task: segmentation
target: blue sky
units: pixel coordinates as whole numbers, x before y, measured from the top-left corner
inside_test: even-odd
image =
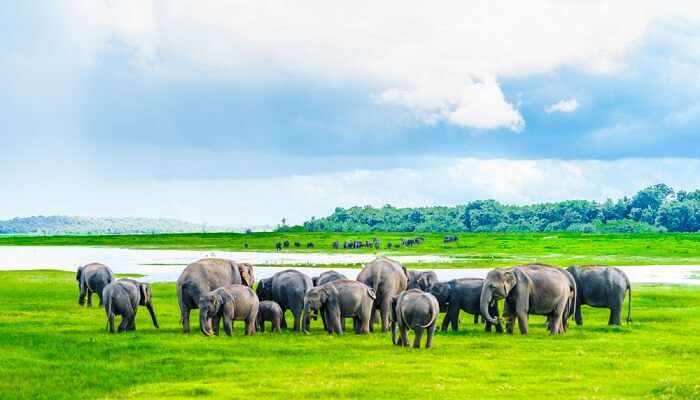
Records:
[[[359,3],[348,10],[328,2],[308,3],[304,8],[273,2],[62,1],[47,3],[16,2],[0,5],[0,88],[0,150],[7,164],[0,172],[0,217],[49,214],[173,217],[199,222],[234,224],[276,224],[283,216],[294,222],[331,212],[335,206],[457,204],[484,197],[517,204],[575,198],[603,199],[623,195],[661,181],[686,189],[700,188],[700,67],[700,7],[694,2],[672,2],[661,7],[652,2],[532,2],[526,6],[518,2],[426,5],[421,3]]]

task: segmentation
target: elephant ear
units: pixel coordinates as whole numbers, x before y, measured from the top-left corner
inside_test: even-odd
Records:
[[[76,273],[76,280],[79,281],[80,281],[81,277],[83,272],[84,266],[79,266]]]
[[[247,286],[252,287],[254,283],[254,278],[252,265],[247,263],[238,264],[238,268],[243,284]]]
[[[407,281],[411,279],[410,278],[409,274],[407,270],[404,266],[401,266],[402,270],[403,270],[404,274],[406,277]]]
[[[224,291],[218,298],[217,300],[220,304],[216,307],[218,311],[223,305],[223,310],[225,314],[229,315],[234,316],[235,312],[235,297],[229,293]]]
[[[150,287],[148,284],[144,283],[140,283],[139,286],[140,300],[139,304],[142,305],[146,305],[150,303],[151,299],[151,292]]]

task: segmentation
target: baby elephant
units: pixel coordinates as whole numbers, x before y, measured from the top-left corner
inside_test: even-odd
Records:
[[[391,307],[392,329],[392,341],[395,345],[408,346],[407,329],[413,329],[415,333],[413,348],[420,348],[421,337],[424,329],[427,329],[427,338],[425,347],[430,348],[432,344],[432,339],[435,331],[437,318],[439,313],[439,305],[437,300],[434,295],[424,292],[419,289],[409,289],[396,296],[392,297]],[[400,337],[397,342],[396,333],[397,324],[400,332]]]
[[[138,305],[146,306],[150,314],[154,327],[159,328],[152,302],[152,293],[151,288],[148,284],[139,282],[132,279],[122,278],[106,285],[102,292],[102,296],[107,317],[108,331],[115,334],[114,320],[116,315],[121,315],[122,319],[119,328],[119,332],[132,331],[136,330],[135,323],[135,319]]]
[[[92,294],[96,293],[99,298],[99,305],[103,306],[103,291],[105,286],[106,286],[114,280],[112,272],[109,267],[99,263],[90,263],[78,268],[76,276],[80,293],[79,298],[79,304],[84,306],[86,295],[88,306],[92,306]]]
[[[201,295],[199,299],[200,321],[200,329],[205,336],[211,336],[218,335],[220,322],[223,318],[223,323],[225,332],[228,336],[232,335],[234,320],[245,320],[245,335],[254,335],[256,331],[256,324],[259,305],[258,297],[250,287],[243,285],[233,284],[222,287]]]
[[[256,329],[262,332],[266,331],[264,325],[265,321],[271,321],[271,332],[279,332],[281,329],[281,323],[283,316],[282,310],[278,303],[268,300],[259,303],[258,313],[257,314]]]

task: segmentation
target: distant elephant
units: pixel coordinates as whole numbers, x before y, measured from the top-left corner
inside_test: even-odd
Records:
[[[284,313],[288,308],[294,316],[294,331],[301,331],[301,319],[304,303],[304,298],[306,294],[313,286],[311,279],[307,275],[295,270],[285,270],[276,273],[270,278],[260,280],[256,292],[260,300],[272,300],[278,303]],[[286,329],[287,327],[285,318],[282,318],[282,328]]]
[[[437,282],[433,284],[430,291],[437,299],[440,306],[440,310],[446,312],[442,325],[442,331],[446,332],[451,323],[453,331],[458,331],[459,323],[459,314],[461,310],[474,315],[474,320],[477,324],[480,313],[480,300],[484,279],[476,278],[461,278],[443,282]],[[495,300],[489,306],[489,314],[494,316],[498,321],[499,315],[498,306]],[[491,322],[486,321],[485,331],[490,332],[492,328]],[[501,324],[499,320],[495,327],[497,332],[503,332]]]
[[[346,276],[338,272],[331,270],[322,273],[318,276],[312,278],[313,286],[319,286],[331,282],[338,280],[344,280],[348,278]]]
[[[245,336],[255,335],[259,300],[255,293],[249,286],[235,284],[233,285],[227,285],[201,295],[199,299],[200,319],[200,329],[205,336],[211,336],[218,335],[219,331],[219,326],[222,319],[225,332],[227,336],[231,336],[233,331],[233,320],[241,320],[245,321]]]
[[[396,345],[408,346],[407,330],[412,329],[415,333],[413,348],[420,348],[420,344],[423,331],[427,329],[426,349],[432,347],[432,341],[436,326],[439,309],[438,300],[431,294],[418,289],[410,289],[397,296],[393,296],[391,302],[391,317],[392,343]],[[398,325],[400,335],[399,339],[396,338],[396,329]]]
[[[390,259],[386,257],[380,256],[369,263],[361,270],[357,277],[357,281],[364,283],[375,291],[376,297],[374,304],[374,310],[379,310],[381,315],[382,325],[382,331],[385,332],[389,330],[389,323],[391,298],[406,290],[408,277],[406,271],[399,262]],[[373,310],[372,315],[372,321],[370,325],[370,330],[373,330],[375,313]]]
[[[96,293],[99,298],[99,305],[103,306],[103,291],[105,286],[106,286],[114,280],[113,274],[110,268],[100,263],[91,263],[80,267],[77,269],[76,278],[80,292],[79,297],[79,304],[84,306],[86,294],[88,306],[92,306],[92,294]]]
[[[602,266],[573,266],[566,269],[574,278],[576,283],[577,291],[575,310],[575,320],[577,325],[583,325],[581,309],[581,305],[588,305],[594,307],[610,308],[609,325],[620,325],[624,301],[626,292],[628,292],[628,312],[626,322],[628,323],[632,322],[631,315],[631,285],[626,273],[617,268]]]
[[[283,315],[282,309],[276,302],[268,300],[260,301],[259,305],[256,324],[256,329],[261,332],[265,331],[264,323],[269,320],[271,324],[271,332],[278,332],[281,330]]]
[[[439,280],[437,274],[433,271],[407,270],[408,274],[408,289],[420,289],[426,292],[430,292],[431,286]]]
[[[147,307],[153,324],[155,328],[159,328],[152,301],[152,291],[150,286],[146,283],[142,283],[132,279],[125,278],[121,278],[105,286],[102,293],[102,297],[104,300],[104,306],[107,317],[107,325],[110,333],[115,333],[114,319],[117,314],[122,317],[118,332],[135,331],[135,320],[138,305]]]
[[[369,333],[371,316],[374,301],[376,297],[374,290],[360,282],[349,280],[338,280],[312,288],[307,292],[304,301],[303,331],[308,335],[311,312],[325,312],[325,323],[324,328],[330,333],[343,334],[343,322],[344,318],[352,317],[356,334]]]
[[[226,285],[235,284],[241,284],[252,287],[254,280],[253,268],[251,264],[241,263],[236,263],[232,260],[216,258],[205,258],[189,264],[182,272],[177,281],[177,293],[181,316],[181,321],[184,333],[190,333],[190,311],[199,307],[199,299],[201,295]]]
[[[492,302],[505,299],[503,315],[507,318],[506,331],[512,334],[514,325],[514,319],[517,318],[521,334],[528,334],[528,314],[548,315],[548,327],[550,334],[554,335],[562,333],[566,330],[566,320],[570,315],[571,306],[575,303],[575,297],[576,289],[570,274],[559,268],[543,265],[526,265],[507,269],[496,269],[489,272],[484,283],[480,299],[480,308],[482,316],[490,323],[495,324],[499,321],[490,315],[489,308]]]

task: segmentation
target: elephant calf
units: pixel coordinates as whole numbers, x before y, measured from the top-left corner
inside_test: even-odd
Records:
[[[209,336],[218,335],[220,322],[223,318],[224,331],[230,337],[233,331],[233,320],[245,320],[245,335],[249,336],[255,334],[255,330],[259,305],[259,300],[255,293],[249,286],[235,284],[222,287],[201,295],[199,299],[200,321],[200,329],[205,336]]]
[[[588,305],[594,307],[610,308],[609,325],[620,325],[624,301],[626,292],[628,295],[628,312],[626,322],[631,323],[631,284],[626,274],[621,269],[602,266],[589,266],[579,267],[573,266],[566,269],[573,277],[576,283],[577,292],[575,308],[575,321],[578,326],[583,324],[581,309],[581,305]]]
[[[426,292],[430,292],[431,286],[438,282],[438,278],[437,274],[433,271],[407,270],[408,282],[408,289],[420,289]]]
[[[138,305],[146,306],[150,314],[154,327],[159,328],[152,302],[152,292],[149,285],[132,279],[122,278],[106,285],[102,293],[109,332],[115,333],[114,319],[116,315],[121,315],[122,319],[119,328],[119,332],[132,331],[136,330],[135,323],[135,319]]]
[[[437,318],[439,313],[439,305],[437,300],[434,295],[424,292],[419,289],[410,289],[392,298],[391,303],[391,318],[392,342],[396,345],[408,346],[407,329],[413,329],[415,333],[413,348],[420,348],[421,338],[424,330],[427,329],[426,349],[432,347],[432,339],[435,331]],[[400,333],[400,337],[397,341],[396,334],[396,327],[398,326]]]
[[[459,323],[459,314],[461,310],[474,315],[474,321],[478,324],[478,317],[481,313],[480,308],[480,298],[483,286],[484,279],[476,278],[461,278],[452,280],[445,282],[438,282],[433,284],[430,291],[437,299],[441,310],[446,312],[442,325],[442,331],[446,332],[450,324],[453,331],[458,331]],[[498,306],[496,301],[492,301],[489,307],[489,314],[493,315],[497,321],[495,327],[497,332],[504,332],[499,319],[499,315]],[[492,329],[492,322],[486,321],[485,326],[485,330],[489,333]]]
[[[356,334],[369,333],[372,310],[376,295],[373,289],[360,282],[349,280],[338,280],[313,288],[307,292],[304,301],[303,332],[309,334],[310,315],[312,311],[316,313],[320,311],[325,314],[326,330],[330,333],[343,334],[343,319],[352,316]]]
[[[265,330],[264,324],[267,320],[271,322],[271,332],[279,332],[281,329],[281,321],[284,316],[281,308],[277,302],[266,300],[259,303],[256,324],[256,329],[262,332],[266,331]]]
[[[105,287],[114,280],[112,270],[108,267],[99,263],[92,263],[79,267],[76,274],[76,278],[80,292],[79,299],[79,304],[84,306],[86,295],[88,306],[92,306],[92,294],[96,292],[99,299],[99,305],[103,306],[103,291]]]

